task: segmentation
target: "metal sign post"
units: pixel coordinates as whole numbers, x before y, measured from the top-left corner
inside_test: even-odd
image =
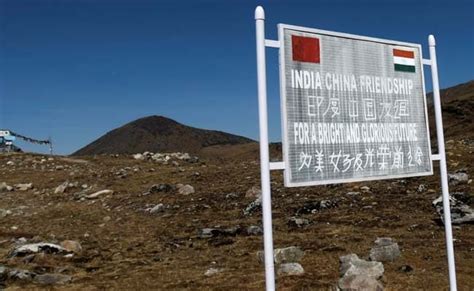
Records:
[[[443,126],[441,105],[439,89],[439,83],[435,43],[435,39],[433,35],[430,35],[428,39],[429,43],[430,60],[426,63],[431,66],[432,81],[434,102],[437,136],[440,166],[444,215],[446,246],[448,261],[449,279],[451,291],[456,291],[457,289],[454,252],[453,241],[449,195],[445,146]]]
[[[255,11],[256,29],[257,70],[258,80],[259,121],[260,139],[260,153],[261,175],[262,201],[263,222],[264,232],[264,246],[265,268],[266,288],[268,291],[275,290],[273,247],[272,224],[271,196],[270,177],[269,149],[268,134],[267,101],[266,76],[265,38],[265,15],[262,7],[258,6]]]
[[[434,36],[429,36],[430,60],[422,59],[422,45],[283,24],[278,25],[278,40],[265,39],[265,17],[263,8],[259,6],[255,9],[260,139],[261,177],[266,289],[275,290],[270,178],[270,170],[284,170],[285,187],[293,187],[433,175],[432,161],[440,160],[440,165],[450,287],[452,291],[457,291],[445,150]],[[282,116],[283,162],[270,163],[269,155],[265,47],[279,48],[281,106]],[[439,154],[432,154],[431,150],[423,69],[423,65],[430,65],[432,74],[435,112]]]

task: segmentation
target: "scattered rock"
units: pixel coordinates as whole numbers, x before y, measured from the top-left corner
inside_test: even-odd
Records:
[[[71,253],[59,245],[54,244],[50,243],[45,243],[40,243],[26,244],[15,248],[10,252],[9,257],[19,257],[27,255],[34,253],[61,254],[66,254]]]
[[[66,284],[72,281],[72,277],[67,275],[47,273],[48,274],[35,275],[34,280],[35,282],[41,285],[47,285],[62,284]]]
[[[424,184],[420,184],[417,189],[417,192],[422,193],[426,191],[427,191],[427,186]]]
[[[234,236],[238,234],[241,230],[239,226],[235,226],[237,227],[226,228],[228,229],[207,228],[200,229],[198,232],[198,237],[202,239],[215,237],[220,236]]]
[[[9,191],[13,191],[13,187],[8,185],[4,182],[0,183],[0,192]]]
[[[132,155],[135,160],[143,160],[146,158],[142,155],[144,154],[138,153],[133,155]]]
[[[340,257],[340,274],[342,277],[347,276],[357,275],[361,275],[373,278],[378,279],[382,276],[384,272],[384,268],[381,262],[370,261],[366,261],[361,259],[355,254],[351,254]]]
[[[256,211],[261,209],[262,202],[262,198],[260,197],[254,201],[249,204],[243,211],[243,214],[246,216],[248,216]]]
[[[77,254],[81,254],[82,252],[82,247],[80,243],[76,241],[72,240],[65,240],[60,243],[60,244],[66,251],[71,252]]]
[[[54,192],[56,194],[60,194],[64,193],[67,189],[69,185],[69,184],[67,181],[63,183],[57,187],[56,188]]]
[[[255,187],[255,186],[249,189],[248,189],[245,195],[246,198],[260,198],[262,196],[262,192],[260,187]]]
[[[449,173],[448,176],[448,180],[450,185],[467,184],[469,180],[469,177],[467,173],[460,171],[459,171],[455,173]]]
[[[190,185],[182,185],[182,186],[178,188],[178,193],[182,195],[189,195],[195,193],[194,187]]]
[[[3,218],[11,214],[12,212],[11,210],[1,209],[0,207],[0,218]]]
[[[311,201],[304,203],[304,205],[298,209],[297,208],[296,215],[305,214],[313,214],[319,211],[337,207],[337,201],[335,200],[323,200],[319,201]]]
[[[450,195],[449,199],[451,212],[452,225],[453,224],[474,223],[474,209]],[[444,218],[443,201],[442,195],[435,199],[432,203],[436,210],[441,220],[444,224]]]
[[[112,190],[104,189],[106,190],[102,190],[89,195],[84,196],[88,199],[95,199],[102,195],[112,194],[115,192]]]
[[[369,257],[371,261],[384,262],[391,262],[395,260],[400,256],[400,252],[398,244],[391,239],[393,238],[385,237],[375,239],[375,245],[370,251]]]
[[[17,269],[10,269],[8,273],[8,278],[13,280],[28,281],[32,281],[33,279],[36,275],[36,273],[27,270]]]
[[[153,194],[161,192],[168,192],[173,190],[175,188],[171,185],[167,184],[156,184],[151,186],[148,192],[149,194]]]
[[[304,273],[304,270],[302,266],[298,263],[286,263],[279,265],[277,272],[277,273],[279,276],[284,275],[292,276],[305,274]]]
[[[400,267],[399,270],[399,271],[404,272],[406,273],[411,272],[413,271],[413,267],[412,267],[409,265],[404,265]]]
[[[253,225],[248,227],[247,227],[246,231],[247,235],[259,235],[263,234],[263,231],[261,227],[259,226]]]
[[[149,209],[149,213],[151,213],[151,214],[163,212],[165,209],[165,208],[164,204],[160,203],[158,204],[153,207]]]
[[[366,186],[361,186],[359,189],[364,192],[369,192],[371,190],[370,187]]]
[[[290,246],[290,247],[274,249],[274,260],[275,264],[290,263],[296,263],[300,261],[304,255],[304,251],[302,250],[298,247],[294,246]],[[264,252],[262,251],[258,251],[257,256],[260,262],[263,263],[264,261]]]
[[[363,275],[351,275],[349,276],[345,276],[341,278],[338,282],[338,290],[343,291],[383,291],[383,285],[378,281],[374,278]]]
[[[14,185],[15,189],[19,191],[25,191],[29,190],[33,188],[33,184],[31,183],[24,183],[22,184],[18,184]]]
[[[223,270],[224,269],[214,268],[210,268],[203,274],[206,276],[210,276],[215,275],[222,272]]]
[[[310,222],[308,219],[304,218],[290,217],[287,223],[288,226],[292,228],[301,228],[310,224]]]

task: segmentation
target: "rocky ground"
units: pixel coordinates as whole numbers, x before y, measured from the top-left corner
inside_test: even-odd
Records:
[[[261,290],[264,286],[264,269],[257,254],[263,247],[259,201],[259,162],[253,159],[239,160],[200,159],[187,155],[155,155],[146,153],[138,155],[109,155],[79,158],[25,154],[0,154],[0,282],[9,290],[45,288],[76,290],[113,289],[141,290],[154,289],[240,289]],[[327,290],[335,287],[348,288],[353,284],[388,290],[446,290],[448,286],[444,231],[436,208],[432,203],[439,195],[439,171],[435,161],[435,175],[427,177],[302,188],[284,188],[281,172],[272,173],[272,187],[275,248],[281,248],[275,255],[278,273],[277,286],[284,290]],[[466,140],[450,141],[447,145],[450,172],[457,175],[451,177],[451,191],[464,210],[470,211],[474,205],[473,185],[470,181],[473,143]],[[474,225],[465,219],[454,226],[455,248],[459,290],[474,290]]]

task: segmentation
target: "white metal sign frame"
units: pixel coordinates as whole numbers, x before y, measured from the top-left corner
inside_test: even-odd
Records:
[[[265,39],[265,14],[262,7],[258,6],[255,11],[256,31],[256,44],[257,66],[259,117],[260,151],[262,199],[262,211],[264,231],[264,245],[266,290],[275,290],[275,276],[273,256],[273,244],[271,198],[270,175],[270,170],[285,170],[285,162],[270,163],[269,156],[268,124],[267,101],[266,74],[266,60],[265,51],[266,47],[271,47],[280,49],[280,54],[283,47],[282,41],[269,40]],[[445,234],[449,275],[450,291],[457,291],[451,217],[445,148],[438,75],[436,53],[436,45],[434,36],[430,35],[428,39],[430,59],[422,59],[422,64],[431,66],[431,70],[435,113],[438,148],[439,154],[431,154],[431,161],[439,160],[442,189],[443,206],[444,212]],[[367,37],[356,36],[360,39],[375,41],[380,41],[407,45],[407,43],[379,39]],[[333,35],[355,38],[355,36],[349,34],[329,32]],[[280,25],[280,32],[283,27],[299,28],[295,26],[285,25]],[[328,32],[315,29],[313,30],[318,33],[328,33]],[[408,44],[411,46],[420,46],[416,44]],[[425,90],[424,81],[423,75],[423,90]],[[280,56],[280,65],[283,64]],[[279,37],[281,40],[281,32]]]

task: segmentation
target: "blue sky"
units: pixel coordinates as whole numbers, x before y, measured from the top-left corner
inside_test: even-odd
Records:
[[[474,79],[474,48],[473,1],[293,1],[182,1],[106,0],[46,1],[0,0],[0,128],[8,128],[24,135],[39,138],[53,137],[57,154],[68,154],[87,144],[114,128],[140,117],[151,115],[163,115],[192,126],[225,131],[258,139],[258,117],[256,81],[254,9],[258,3],[265,7],[267,38],[276,39],[278,22],[363,35],[421,43],[427,56],[427,36],[431,33],[436,36],[441,88]],[[270,137],[274,141],[280,141],[280,122],[277,51],[269,48],[267,56]],[[47,148],[19,143],[25,149],[47,153]],[[431,84],[427,78],[428,91]]]

